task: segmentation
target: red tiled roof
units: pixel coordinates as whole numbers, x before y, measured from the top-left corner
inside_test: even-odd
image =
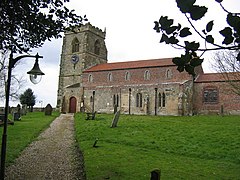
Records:
[[[240,81],[240,72],[232,72],[230,73],[226,73],[225,75],[221,73],[209,73],[201,74],[197,77],[195,81],[196,83],[209,82],[220,82],[230,80],[236,81]]]
[[[154,67],[171,66],[175,66],[172,61],[172,58],[167,58],[163,59],[154,59],[148,60],[130,61],[122,62],[106,63],[97,65],[90,68],[84,71],[85,72],[101,71],[105,71],[121,69],[132,69],[148,67]]]

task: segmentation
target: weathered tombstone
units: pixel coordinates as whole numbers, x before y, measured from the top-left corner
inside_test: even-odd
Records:
[[[116,112],[113,119],[112,123],[111,128],[117,127],[117,125],[119,118],[120,114],[120,110]]]
[[[21,120],[21,113],[20,115],[21,108],[20,104],[18,104],[16,110],[17,111],[13,113],[13,117],[14,121],[19,120]]]
[[[20,113],[21,109],[21,107],[19,103],[17,106],[17,113]]]
[[[160,180],[161,172],[159,169],[153,169],[155,170],[151,171],[151,176],[150,180]]]
[[[117,105],[115,103],[114,108],[114,115],[117,111]]]
[[[50,104],[47,104],[46,108],[45,106],[45,115],[52,115],[52,111],[53,109],[51,105]]]
[[[27,105],[25,104],[23,105],[22,106],[21,113],[19,114],[23,115],[26,115],[27,113]]]

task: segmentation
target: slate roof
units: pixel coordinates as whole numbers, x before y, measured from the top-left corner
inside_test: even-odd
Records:
[[[235,81],[240,81],[240,72],[230,72],[232,73],[227,73],[227,76],[220,73],[207,73],[201,74],[197,77],[195,81],[196,83],[213,82],[220,82],[227,81],[227,79]],[[228,78],[225,77],[229,76],[228,77]]]
[[[130,61],[122,62],[106,63],[97,65],[90,68],[84,71],[85,72],[105,71],[115,70],[128,69],[134,69],[152,67],[156,67],[171,66],[175,66],[172,61],[172,58],[166,58],[162,59],[154,59],[146,60]]]

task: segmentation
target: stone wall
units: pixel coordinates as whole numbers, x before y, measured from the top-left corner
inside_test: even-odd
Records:
[[[168,115],[184,115],[192,113],[192,94],[191,90],[192,88],[191,77],[186,73],[179,73],[176,69],[176,67],[170,66],[165,67],[140,68],[136,69],[128,69],[109,71],[102,71],[83,73],[84,95],[84,104],[92,110],[93,102],[93,93],[94,95],[94,110],[106,113],[113,113],[114,109],[114,98],[119,97],[115,102],[118,101],[118,109],[120,109],[122,113],[129,114],[135,114]],[[141,93],[142,106],[138,108],[137,101],[137,93]],[[160,99],[159,98],[165,93],[165,106],[162,105],[163,102],[159,103]],[[150,76],[148,80],[144,79],[144,73],[149,70]],[[130,79],[126,79],[126,72],[130,73]],[[108,80],[109,73],[112,73],[112,79]],[[89,83],[89,75],[92,75],[92,81]],[[180,94],[184,94],[184,97],[179,98]],[[179,103],[180,99],[182,105],[180,108]],[[166,75],[170,72],[170,76]]]

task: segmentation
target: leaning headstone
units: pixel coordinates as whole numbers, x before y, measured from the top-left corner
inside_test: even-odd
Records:
[[[51,105],[50,104],[47,104],[46,108],[45,106],[45,115],[52,115],[52,111],[53,109]]]
[[[120,110],[116,112],[112,121],[111,128],[117,127],[117,125],[119,118],[120,114]]]
[[[21,106],[23,107],[22,108],[20,113],[21,115],[22,116],[27,114],[27,105],[25,104]]]
[[[117,105],[114,105],[114,115],[117,111]]]

